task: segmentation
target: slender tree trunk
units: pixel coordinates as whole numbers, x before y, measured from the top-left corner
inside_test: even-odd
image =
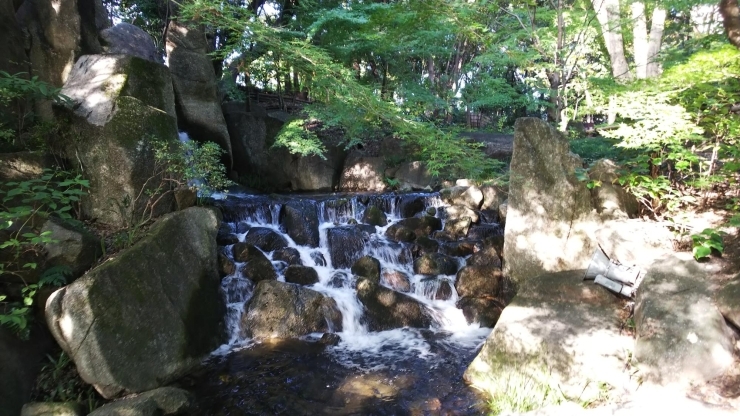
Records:
[[[732,44],[740,49],[740,8],[738,4],[738,0],[721,0],[719,4],[719,11],[723,18],[723,23],[727,37],[731,44]]]
[[[643,79],[647,78],[648,55],[648,38],[644,3],[640,2],[635,2],[630,5],[633,24],[633,49],[635,68],[635,75],[637,79]]]
[[[610,58],[613,76],[620,81],[627,81],[632,77],[625,56],[623,40],[619,24],[620,17],[619,10],[619,0],[591,0],[598,20],[601,26],[606,48],[609,54]]]
[[[650,34],[648,43],[647,58],[647,78],[659,77],[662,72],[662,68],[660,64],[657,60],[657,57],[660,52],[666,17],[666,10],[656,6],[652,13]]]

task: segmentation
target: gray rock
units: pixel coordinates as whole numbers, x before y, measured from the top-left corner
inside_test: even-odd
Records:
[[[446,219],[449,221],[456,221],[467,218],[473,223],[477,223],[480,219],[478,213],[472,209],[466,206],[458,205],[453,205],[445,208],[446,215]]]
[[[466,320],[469,324],[476,323],[483,327],[493,328],[498,321],[504,308],[504,304],[495,299],[488,298],[464,297],[457,302],[456,306],[461,309]]]
[[[233,252],[235,261],[240,262],[246,262],[246,265],[242,268],[241,273],[244,277],[249,279],[256,283],[263,280],[277,280],[277,273],[274,268],[272,263],[264,254],[264,253],[254,246],[246,243],[238,243],[233,246]]]
[[[24,404],[19,416],[82,416],[85,414],[81,405],[75,402],[35,402]]]
[[[56,218],[50,218],[41,228],[41,233],[50,232],[49,236],[55,242],[44,244],[48,266],[66,266],[70,268],[72,273],[72,278],[78,277],[91,267],[102,254],[100,239],[80,225],[74,226]]]
[[[582,166],[581,161],[569,151],[568,140],[558,131],[539,118],[518,118],[515,124],[514,152],[511,164],[511,175],[505,232],[504,256],[506,260],[504,272],[517,284],[543,273],[586,268],[596,245],[592,235],[601,220],[592,210],[590,191],[576,178],[575,169]]]
[[[409,276],[405,273],[400,271],[394,270],[385,270],[382,274],[382,282],[393,290],[401,292],[410,292],[411,286]]]
[[[709,274],[715,272],[696,262],[690,253],[676,253],[671,256],[656,260],[639,287],[636,297],[634,318],[637,335],[634,353],[644,379],[663,385],[676,384],[686,386],[693,382],[707,381],[720,375],[730,367],[734,360],[734,336],[710,298],[708,284]]]
[[[454,186],[454,187],[442,189],[440,192],[441,199],[451,205],[458,205],[467,207],[474,210],[480,209],[483,201],[483,193],[477,186]]]
[[[455,219],[451,219],[446,221],[444,227],[444,231],[450,235],[456,238],[461,238],[467,236],[468,233],[472,224],[472,219],[465,217],[463,218]]]
[[[467,235],[468,238],[472,240],[485,240],[492,237],[499,236],[504,232],[503,228],[497,225],[489,224],[481,224],[479,225],[474,225],[469,228]]]
[[[334,300],[320,293],[302,286],[274,281],[261,281],[256,287],[253,296],[245,305],[245,310],[241,320],[241,330],[243,335],[257,339],[284,338],[295,338],[315,332],[340,332],[342,328],[342,316]]]
[[[507,222],[506,221],[508,210],[508,198],[507,200],[500,204],[498,208],[499,219],[501,224],[503,225]]]
[[[458,240],[460,241],[446,242],[439,245],[440,252],[449,256],[458,257],[465,257],[470,255],[474,253],[478,248],[476,242],[468,240]]]
[[[222,341],[225,309],[220,289],[215,238],[220,220],[214,209],[190,208],[163,217],[150,229],[149,234],[132,247],[52,295],[46,305],[47,322],[55,339],[75,363],[81,378],[91,384],[107,399],[125,392],[139,392],[156,388],[181,376],[196,365]]]
[[[299,251],[296,249],[291,247],[287,247],[282,249],[276,250],[273,254],[273,260],[283,261],[289,265],[302,265],[302,263]]]
[[[506,201],[507,197],[507,191],[502,187],[495,185],[482,185],[480,189],[483,195],[483,201],[481,205],[481,210],[498,210],[501,205]]]
[[[368,224],[375,226],[383,226],[387,225],[387,218],[385,213],[379,208],[375,206],[368,206],[363,214],[362,222]]]
[[[319,224],[318,215],[316,207],[307,201],[292,201],[283,205],[280,215],[280,223],[285,229],[287,234],[298,244],[313,247],[315,248],[319,246],[320,235],[318,230]]]
[[[357,283],[357,294],[358,298],[365,308],[365,313],[364,317],[367,321],[368,326],[371,331],[379,331],[404,327],[427,328],[431,325],[432,320],[424,305],[411,297],[380,285],[366,278],[361,278]]]
[[[421,190],[430,189],[436,185],[435,178],[431,175],[423,162],[417,161],[412,161],[410,162],[405,162],[398,166],[392,177],[396,179],[399,183],[399,189]]]
[[[3,374],[0,378],[0,416],[17,416],[25,403],[31,400],[32,394],[43,365],[47,361],[46,356],[56,350],[56,343],[41,324],[36,327],[32,327],[28,340],[21,340],[18,335],[8,329],[4,326],[0,326],[0,370]]]
[[[634,195],[631,194],[616,182],[618,176],[617,171],[618,167],[613,161],[606,159],[599,159],[589,170],[589,179],[593,181],[599,181],[600,185],[591,189],[593,201],[593,205],[601,216],[605,219],[623,219],[636,217],[638,213],[639,205]]]
[[[727,320],[740,329],[740,276],[736,276],[733,280],[727,283],[716,295],[715,299],[718,309]]]
[[[121,55],[89,55],[78,59],[62,92],[76,102],[72,115],[71,130],[79,138],[69,143],[66,150],[70,160],[78,160],[90,181],[89,196],[83,199],[82,208],[83,214],[106,224],[120,227],[129,226],[141,220],[147,213],[148,192],[153,192],[159,183],[153,176],[155,171],[154,153],[148,141],[152,136],[171,143],[177,142],[177,129],[170,76],[166,67],[142,59]],[[172,210],[172,199],[165,198],[153,208],[155,217]]]
[[[120,54],[133,56],[157,63],[163,63],[162,57],[158,51],[154,42],[150,35],[142,29],[130,23],[121,22],[114,26],[100,32],[100,38],[104,41],[103,49],[106,54]]]
[[[6,153],[0,153],[0,181],[4,182],[19,181],[24,181],[40,177],[44,169],[51,168],[56,166],[53,156],[42,152],[22,151],[24,152]]]
[[[234,262],[223,253],[219,253],[218,257],[219,271],[220,276],[223,277],[231,275],[236,272],[236,266]]]
[[[162,387],[157,389],[138,394],[125,397],[107,404],[90,413],[89,416],[145,416],[176,415],[183,414],[189,410],[193,403],[193,398],[187,391],[173,387]]]
[[[346,160],[345,165],[340,177],[339,188],[340,191],[359,191],[382,192],[388,189],[385,179],[384,173],[386,166],[385,161],[383,157],[368,157],[350,153]]]
[[[230,138],[218,96],[217,81],[205,33],[202,26],[179,20],[169,20],[166,40],[167,62],[171,72],[178,112],[178,127],[189,134],[192,139],[201,142],[215,142],[226,152],[227,168],[231,169],[233,158]]]
[[[469,266],[489,266],[500,269],[502,265],[502,261],[500,255],[500,251],[493,245],[484,245],[482,249],[475,253],[467,260],[466,265]]]
[[[637,387],[625,365],[634,340],[620,329],[619,311],[622,307],[618,299],[599,286],[583,280],[583,270],[541,275],[523,283],[518,294],[504,310],[478,355],[464,373],[465,380],[474,386],[493,395],[504,394],[517,388],[535,392],[550,389],[585,402],[600,397],[599,383],[606,383],[613,387],[612,398],[618,400],[625,389]]]
[[[406,218],[395,223],[389,227],[386,232],[386,236],[393,239],[398,234],[398,230],[404,228],[411,230],[417,237],[428,236],[434,231],[441,230],[442,228],[442,221],[438,218],[427,215],[424,215],[419,217]],[[394,240],[397,241],[406,241],[404,240]]]
[[[305,266],[297,266],[293,265],[288,267],[285,271],[285,282],[303,285],[312,285],[318,282],[319,280],[318,274],[314,268]]]
[[[179,210],[183,210],[197,205],[197,191],[193,188],[183,186],[175,189],[173,193],[175,201],[175,209],[179,211]]]

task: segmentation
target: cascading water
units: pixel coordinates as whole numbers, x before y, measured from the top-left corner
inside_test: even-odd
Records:
[[[364,373],[392,369],[403,373],[399,363],[415,360],[426,362],[432,367],[443,365],[441,361],[450,361],[449,354],[472,354],[490,332],[490,328],[482,328],[477,323],[469,324],[461,310],[456,307],[455,274],[433,276],[415,273],[411,244],[392,241],[386,237],[386,231],[399,221],[434,208],[435,213],[443,204],[437,194],[387,194],[383,195],[365,195],[294,197],[272,197],[249,195],[231,195],[222,207],[225,223],[242,243],[249,230],[255,227],[270,228],[284,238],[290,247],[298,252],[302,264],[313,268],[318,273],[318,282],[307,287],[333,299],[342,315],[342,328],[338,344],[322,350],[336,365]],[[381,269],[380,285],[399,291],[421,303],[434,320],[430,328],[401,328],[375,332],[370,331],[364,316],[364,307],[357,295],[356,278],[348,267],[358,258],[365,255],[378,259]],[[216,353],[224,354],[245,346],[256,348],[251,340],[244,337],[240,325],[246,302],[253,296],[255,284],[239,272],[244,263],[236,263],[235,272],[221,280],[228,309],[226,320],[230,338]],[[284,204],[296,200],[307,202],[315,207],[319,221],[319,247],[296,244],[281,224],[280,214]],[[380,209],[387,215],[387,225],[371,227],[361,224],[366,209],[372,205]],[[362,229],[361,240],[343,240],[343,248],[330,247],[330,234],[356,228]],[[276,252],[263,252],[277,270],[277,280],[284,283],[287,264],[274,258]],[[324,334],[318,333],[304,336],[304,340],[315,341]],[[233,259],[230,246],[224,246],[222,252]],[[465,265],[465,258],[457,257],[457,269]],[[446,355],[439,361],[434,361],[438,355]]]

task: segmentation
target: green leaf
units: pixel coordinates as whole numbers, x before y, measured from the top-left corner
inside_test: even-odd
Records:
[[[693,256],[698,260],[707,257],[711,254],[711,248],[708,247],[703,245],[699,245],[701,246],[695,246],[693,249]]]

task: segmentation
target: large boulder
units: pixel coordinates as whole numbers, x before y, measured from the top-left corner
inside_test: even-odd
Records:
[[[128,396],[124,398],[105,404],[88,415],[91,416],[145,416],[178,415],[185,414],[191,407],[194,401],[192,396],[187,391],[173,387],[162,387],[157,389],[134,395]]]
[[[515,285],[543,273],[586,268],[596,244],[592,236],[593,230],[597,228],[598,216],[593,212],[589,190],[576,177],[576,169],[583,167],[580,159],[569,151],[568,141],[563,135],[546,122],[538,118],[518,118],[515,123],[514,152],[511,163],[508,208],[506,219],[504,253],[506,274],[511,277]]]
[[[46,305],[47,322],[55,339],[74,362],[82,379],[93,386],[107,399],[125,392],[141,392],[159,387],[181,376],[195,366],[220,343],[224,335],[223,322],[225,312],[217,263],[217,248],[215,239],[220,219],[215,210],[202,208],[191,208],[164,216],[150,230],[147,236],[131,247],[74,282],[52,294]]]
[[[142,29],[130,23],[122,22],[100,32],[100,37],[103,42],[103,51],[107,54],[120,54],[134,56],[143,59],[158,63],[163,63],[162,57],[158,51],[152,37]]]
[[[78,277],[91,267],[102,254],[100,239],[80,225],[73,225],[52,217],[41,228],[42,233],[48,233],[53,242],[44,244],[48,266],[65,266],[69,267],[74,278]]]
[[[364,317],[371,331],[379,331],[404,327],[427,328],[432,324],[432,320],[425,306],[413,298],[385,287],[376,282],[366,278],[360,278],[357,283],[357,295],[365,310]]]
[[[506,201],[507,195],[507,191],[503,187],[491,184],[487,184],[480,187],[481,191],[483,195],[483,201],[481,205],[481,209],[486,210],[492,210],[497,211],[501,205]]]
[[[57,165],[52,155],[41,152],[22,151],[13,153],[0,153],[0,183],[24,181],[40,177],[43,173],[43,169],[52,168]]]
[[[410,162],[404,162],[395,169],[389,177],[391,177],[398,181],[398,188],[402,190],[428,190],[435,186],[436,182],[434,177],[429,171],[424,163],[419,161],[412,161]]]
[[[192,139],[201,142],[214,141],[226,152],[225,161],[228,169],[232,166],[232,150],[230,138],[218,96],[217,79],[211,58],[208,54],[210,51],[203,26],[192,22],[185,22],[180,19],[171,19],[168,24],[166,34],[166,43],[167,63],[171,72],[178,112],[178,127],[188,133]]]
[[[252,245],[245,243],[238,243],[233,246],[233,254],[235,261],[242,262],[247,262],[241,270],[242,275],[256,283],[263,280],[277,280],[277,274],[271,262],[262,251]]]
[[[709,277],[716,269],[697,263],[689,253],[676,253],[656,260],[639,287],[636,297],[634,318],[637,335],[634,350],[634,357],[638,363],[643,380],[665,385],[676,384],[686,387],[693,383],[707,381],[724,373],[734,363],[734,334],[712,301],[708,285]]]
[[[385,181],[384,173],[386,166],[385,161],[383,157],[371,157],[365,156],[359,153],[350,153],[346,160],[345,165],[340,177],[339,188],[340,191],[361,191],[382,192],[387,190],[388,186]]]
[[[638,213],[639,205],[635,197],[617,183],[618,175],[618,167],[613,161],[606,159],[600,159],[594,163],[589,170],[589,179],[593,181],[598,181],[598,186],[592,187],[591,192],[594,206],[603,219],[635,218]]]
[[[440,253],[428,253],[420,257],[414,261],[414,273],[428,275],[454,275],[457,273],[459,265],[457,259]]]
[[[441,199],[451,205],[457,205],[467,207],[474,210],[480,209],[483,202],[484,194],[477,186],[461,186],[463,185],[442,189],[440,192]]]
[[[369,256],[364,256],[356,261],[351,267],[351,271],[354,275],[368,279],[375,283],[378,283],[380,279],[381,267],[379,260],[373,257]]]
[[[541,275],[523,282],[517,295],[504,310],[478,355],[466,370],[464,377],[467,382],[491,395],[508,394],[514,389],[525,388],[529,391],[551,390],[561,392],[568,397],[577,397],[579,401],[586,402],[599,398],[602,393],[600,386],[604,382],[613,389],[609,393],[614,400],[636,385],[625,365],[633,344],[632,338],[621,329],[620,311],[624,305],[604,288],[583,280],[583,270]]]
[[[739,275],[729,282],[717,293],[715,298],[718,309],[727,320],[740,329],[740,275]]]
[[[456,291],[460,297],[487,297],[494,298],[499,295],[503,275],[500,269],[494,266],[464,266],[457,274],[455,285]]]
[[[342,316],[334,300],[318,292],[299,285],[274,281],[262,281],[256,286],[253,296],[245,305],[245,309],[241,321],[241,330],[243,336],[259,339],[282,338],[294,338],[316,332],[340,332],[342,328]]]
[[[318,213],[316,207],[310,201],[300,200],[291,201],[283,205],[280,215],[280,223],[284,228],[289,236],[298,244],[313,247],[318,247],[320,239]]]
[[[168,69],[164,66],[138,58],[122,55],[89,55],[78,59],[62,92],[75,102],[70,129],[77,139],[69,143],[66,150],[70,160],[78,161],[90,182],[89,194],[82,202],[83,214],[113,226],[130,226],[139,221],[152,210],[155,216],[172,210],[172,200],[166,198],[151,208],[148,204],[159,184],[156,173],[154,152],[149,140],[153,138],[172,143],[177,142],[177,128],[171,82]]]
[[[385,213],[377,206],[372,205],[367,207],[363,214],[362,221],[364,223],[375,226],[380,226],[382,227],[387,225],[387,217]]]
[[[290,265],[285,271],[285,281],[289,283],[293,283],[303,285],[313,285],[319,281],[319,277],[317,271],[312,267],[303,266],[295,265]]]
[[[341,226],[327,229],[327,240],[329,252],[333,268],[350,268],[358,260],[362,257],[365,247],[365,239],[362,231],[359,227],[353,226]]]
[[[263,227],[254,227],[249,229],[244,239],[244,242],[255,246],[266,252],[270,252],[281,249],[288,247],[288,241],[280,234],[271,228]]]

